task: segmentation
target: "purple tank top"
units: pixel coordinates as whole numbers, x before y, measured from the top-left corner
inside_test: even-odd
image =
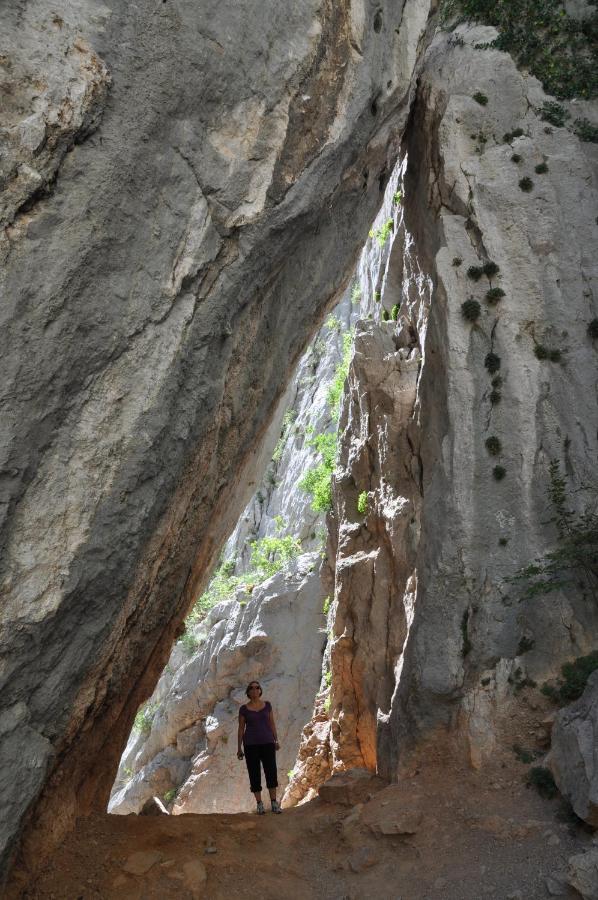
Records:
[[[249,709],[246,704],[240,707],[240,715],[244,718],[246,726],[243,736],[243,742],[244,746],[251,746],[259,744],[272,744],[276,742],[272,730],[269,717],[271,709],[271,705],[267,700],[263,709],[256,711]]]

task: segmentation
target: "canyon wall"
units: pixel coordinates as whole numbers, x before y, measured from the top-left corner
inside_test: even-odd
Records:
[[[334,297],[344,286],[377,208],[408,113],[414,72],[431,5],[421,2],[332,4],[325,0],[259,4],[248,17],[245,6],[185,1],[141,7],[120,1],[72,3],[16,2],[4,10],[2,31],[3,143],[2,323],[9,352],[2,358],[2,720],[0,845],[5,860],[29,813],[25,859],[36,860],[81,812],[104,806],[137,707],[152,691],[185,614],[252,490],[258,447],[295,363]]]

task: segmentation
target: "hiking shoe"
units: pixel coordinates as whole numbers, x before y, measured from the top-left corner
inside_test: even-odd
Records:
[[[264,806],[262,801],[257,802],[257,814],[260,815],[264,815],[265,811]]]
[[[275,800],[273,800],[271,805],[271,809],[273,813],[277,814],[281,814],[282,813],[282,809],[280,807],[279,803]]]

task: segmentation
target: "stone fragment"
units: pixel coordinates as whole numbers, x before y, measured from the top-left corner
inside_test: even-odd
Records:
[[[202,895],[202,889],[207,880],[207,873],[205,867],[199,859],[193,859],[183,863],[182,867],[184,878],[184,885],[191,891],[194,898]]]
[[[594,848],[584,853],[577,854],[569,858],[568,863],[568,883],[579,892],[584,900],[598,900],[598,848]]]
[[[139,815],[146,816],[152,816],[169,815],[168,811],[158,797],[154,796],[147,800],[140,811]]]
[[[349,806],[353,806],[368,799],[373,794],[385,787],[386,782],[367,769],[350,769],[335,774],[321,786],[318,791],[320,798],[326,802]]]
[[[361,816],[362,823],[377,835],[389,835],[412,834],[416,833],[420,827],[423,820],[423,816],[420,806],[420,794],[416,787],[408,781],[388,786],[381,791],[365,806]]]
[[[548,761],[559,791],[568,799],[576,815],[594,827],[598,827],[598,669],[589,678],[583,694],[577,701],[561,710],[557,714],[552,733],[552,746]]]
[[[123,865],[122,868],[125,872],[135,875],[141,875],[147,872],[157,863],[163,859],[163,854],[157,851],[138,851],[130,856]]]
[[[379,856],[373,848],[365,847],[361,847],[353,853],[349,860],[349,866],[352,872],[359,873],[377,864],[379,860]]]

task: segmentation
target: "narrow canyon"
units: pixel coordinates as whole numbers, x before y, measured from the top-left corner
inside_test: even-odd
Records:
[[[521,900],[598,898],[598,12],[586,0],[451,0],[247,2],[18,0],[0,10],[0,307],[3,325],[0,450],[0,884],[6,898],[325,898],[329,900]],[[280,816],[259,817],[236,746],[239,710],[256,678],[277,715]]]

